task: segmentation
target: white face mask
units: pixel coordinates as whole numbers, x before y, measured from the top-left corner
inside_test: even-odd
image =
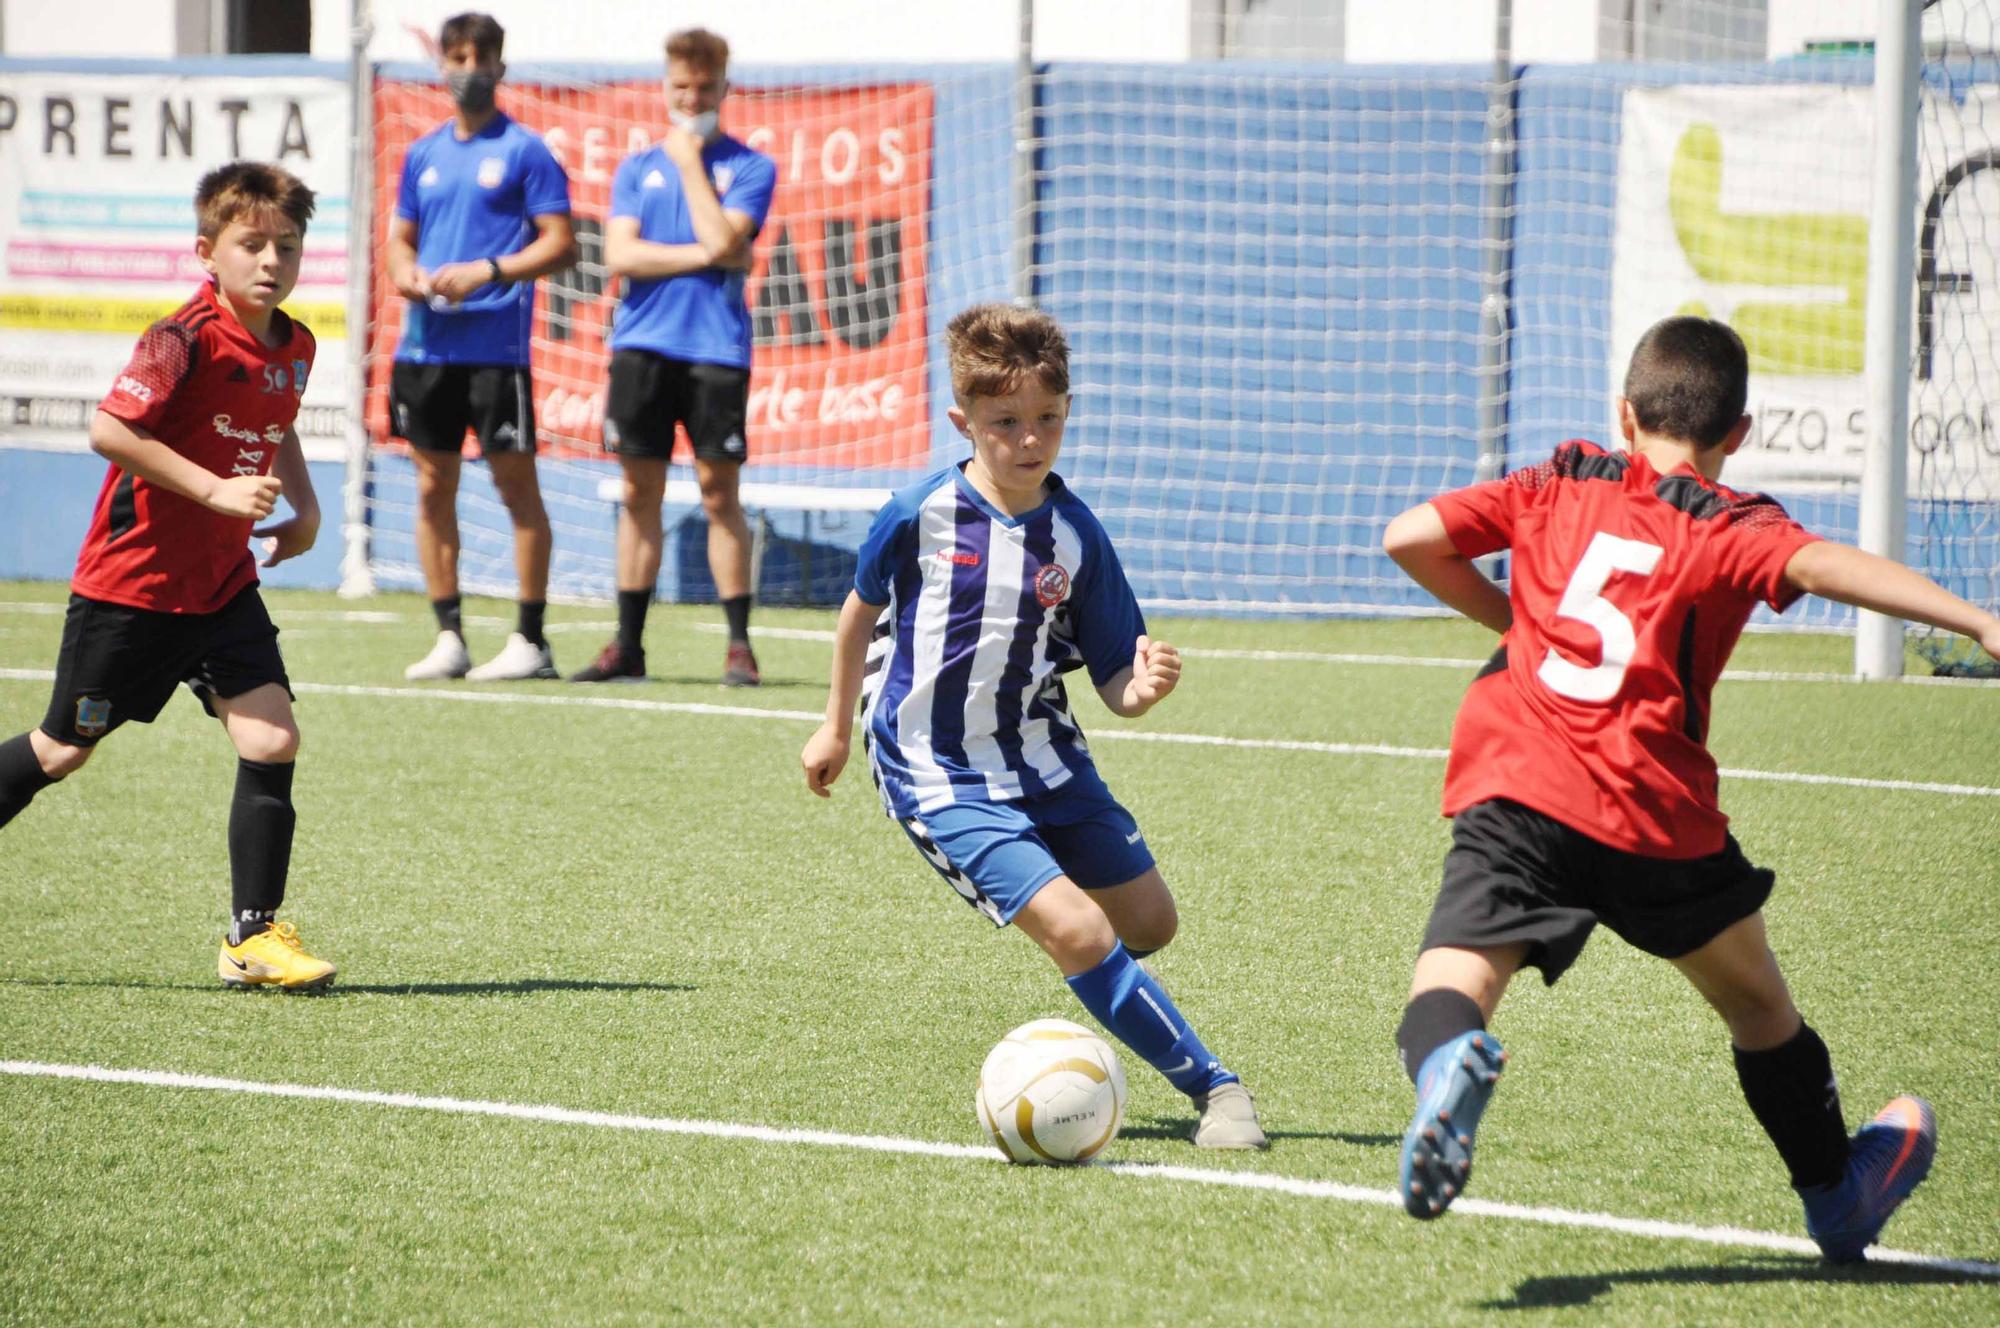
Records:
[[[670,107],[669,118],[673,126],[687,131],[705,143],[712,141],[719,133],[719,111],[711,110],[694,115]],[[668,95],[672,95],[669,88]]]

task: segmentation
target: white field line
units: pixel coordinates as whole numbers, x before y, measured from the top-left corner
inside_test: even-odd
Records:
[[[0,1073],[14,1076],[222,1092],[512,1119],[546,1123],[999,1163],[1004,1162],[992,1148],[884,1136],[599,1112],[552,1106],[240,1080],[202,1075],[9,1060],[0,1062]],[[1807,1239],[1723,1226],[1702,1226],[1467,1198],[1453,1205],[1457,1213],[1652,1238],[1815,1256],[1818,1248]],[[1130,1179],[1180,1182],[1391,1207],[1401,1206],[1395,1192],[1263,1173],[1136,1163],[1104,1163],[1088,1170]],[[1870,1252],[1870,1261],[1910,1265],[1982,1278],[2000,1278],[2000,1265],[1877,1247]]]
[[[1342,652],[1259,650],[1227,648],[1181,647],[1183,657],[1265,662],[1303,663],[1472,670],[1484,665],[1485,659]],[[406,625],[425,621],[421,615],[359,610],[289,610],[283,615],[287,620],[334,622],[355,625]],[[1860,683],[1853,674],[1832,672],[1746,670],[1725,670],[1720,679],[1727,682],[1758,682]],[[1903,685],[1972,688],[2000,688],[2000,680],[1939,678],[1931,676],[1903,675],[1887,681]],[[772,639],[832,643],[835,634],[829,630],[758,626],[755,635]],[[66,611],[65,603],[38,601],[0,601],[0,611],[57,616]],[[594,633],[616,630],[615,621],[550,623],[544,628],[547,633]],[[462,619],[467,626],[511,629],[515,620],[497,616],[474,615]],[[691,631],[718,635],[728,630],[722,624],[700,623],[686,625]]]
[[[439,687],[396,687],[293,682],[294,692],[304,695],[329,695],[533,707],[584,708],[819,723],[823,712],[690,702],[676,702],[568,692],[470,691]],[[1241,738],[1216,735],[1135,730],[1099,730],[1091,740],[1300,752],[1327,755],[1379,756],[1400,759],[1443,760],[1448,754],[1447,749],[1363,743]],[[1721,776],[1750,781],[1819,785],[1952,796],[2000,798],[2000,787],[1920,781],[1878,779],[1811,773],[1720,768]],[[55,677],[51,670],[0,668],[0,681],[49,682]]]

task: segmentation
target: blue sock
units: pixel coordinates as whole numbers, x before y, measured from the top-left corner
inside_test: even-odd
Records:
[[[1194,1096],[1239,1078],[1222,1067],[1193,1031],[1158,981],[1129,956],[1122,943],[1118,943],[1095,968],[1065,980],[1081,1002],[1100,1023],[1131,1050],[1163,1074],[1174,1087]]]

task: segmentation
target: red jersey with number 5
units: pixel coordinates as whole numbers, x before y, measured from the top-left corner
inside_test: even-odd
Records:
[[[99,409],[148,433],[217,476],[266,475],[294,419],[314,360],[315,341],[305,327],[278,310],[270,326],[277,344],[267,346],[234,317],[210,283],[173,314],[149,327]],[[105,477],[70,587],[76,595],[163,613],[215,612],[258,578],[248,544],[255,521],[221,514],[112,465]]]
[[[1682,466],[1663,476],[1643,457],[1572,440],[1543,464],[1433,499],[1456,551],[1471,558],[1511,548],[1513,623],[1465,696],[1454,727],[1444,789],[1444,815],[1495,797],[1519,802],[1611,847],[1652,857],[1683,859],[1713,854],[1724,846],[1728,820],[1717,805],[1717,766],[1705,746],[1712,689],[1758,600],[1783,610],[1799,596],[1782,577],[1791,556],[1815,539],[1766,495],[1737,493]]]

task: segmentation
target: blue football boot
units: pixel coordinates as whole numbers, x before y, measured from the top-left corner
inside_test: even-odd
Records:
[[[1403,1141],[1398,1189],[1407,1212],[1420,1219],[1437,1218],[1463,1190],[1470,1175],[1473,1139],[1482,1113],[1507,1059],[1499,1042],[1489,1031],[1466,1032],[1433,1050],[1421,1065],[1417,1079],[1418,1106]]]
[[[1927,1175],[1934,1159],[1937,1132],[1934,1111],[1928,1102],[1912,1096],[1898,1096],[1854,1135],[1844,1176],[1833,1184],[1797,1188],[1805,1208],[1807,1231],[1830,1263],[1857,1263],[1899,1205]]]

